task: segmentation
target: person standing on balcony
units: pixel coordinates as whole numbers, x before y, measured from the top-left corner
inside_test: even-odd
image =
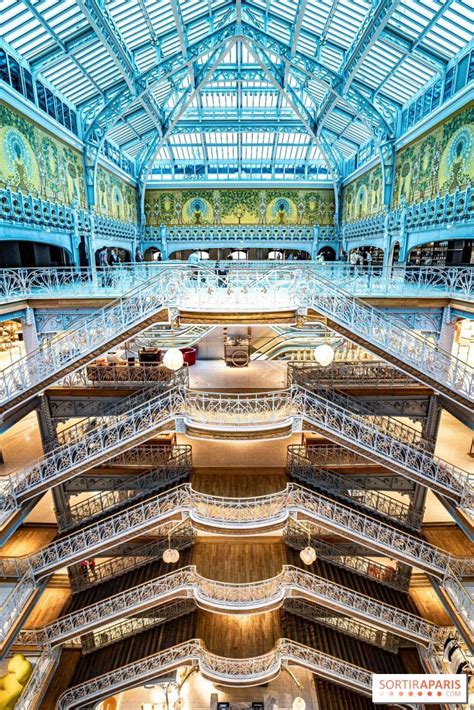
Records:
[[[107,285],[107,278],[106,271],[109,265],[108,252],[105,246],[99,251],[98,260],[99,258],[99,268],[102,275],[101,279],[103,288]]]

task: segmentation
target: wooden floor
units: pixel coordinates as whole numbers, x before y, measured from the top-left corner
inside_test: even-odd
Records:
[[[283,490],[286,486],[287,482],[285,469],[279,468],[247,468],[243,469],[229,468],[222,470],[218,468],[198,468],[193,471],[191,482],[194,489],[203,492],[214,495],[233,497],[249,497],[270,494]]]
[[[1,556],[10,557],[19,557],[32,554],[50,543],[57,535],[57,530],[56,526],[46,526],[24,525],[14,533],[4,544],[1,551]]]
[[[208,650],[215,654],[232,658],[244,658],[261,655],[270,651],[281,636],[280,627],[280,611],[271,612],[255,615],[222,615],[199,611],[198,616],[197,637],[203,640]]]
[[[416,575],[412,580],[409,590],[410,596],[417,608],[420,615],[427,620],[441,626],[451,625],[452,623],[440,599],[428,580],[424,575],[420,576]]]
[[[474,557],[474,544],[470,542],[462,530],[457,527],[455,523],[445,523],[443,524],[428,524],[423,526],[423,536],[426,541],[435,546],[439,547],[453,555],[464,557]]]
[[[69,587],[61,588],[47,588],[44,591],[35,607],[25,622],[25,628],[39,628],[57,619],[61,614],[63,608],[70,597],[71,593]]]
[[[270,578],[281,572],[282,565],[286,563],[286,548],[282,539],[261,537],[247,541],[240,539],[219,537],[219,539],[207,538],[200,538],[195,545],[193,555],[193,562],[197,567],[197,571],[203,576],[218,581],[237,583],[248,583]]]

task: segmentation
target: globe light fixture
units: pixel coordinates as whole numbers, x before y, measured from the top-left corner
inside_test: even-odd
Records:
[[[182,352],[177,348],[171,348],[164,354],[163,361],[163,365],[167,368],[173,371],[177,371],[183,366],[184,362],[184,357]]]
[[[324,367],[329,366],[333,362],[335,355],[334,349],[330,345],[323,343],[315,348],[314,353],[315,361],[320,365]]]
[[[165,563],[170,564],[176,563],[179,560],[180,554],[178,550],[174,548],[168,547],[164,552],[162,558]]]
[[[304,549],[300,551],[300,557],[304,564],[311,565],[315,561],[317,557],[315,549],[309,545],[304,548]]]
[[[305,700],[301,697],[296,697],[293,702],[292,705],[292,710],[305,710],[306,708],[306,704]]]

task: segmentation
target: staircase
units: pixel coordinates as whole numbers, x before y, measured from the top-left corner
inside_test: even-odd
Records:
[[[185,565],[188,555],[184,555],[184,566],[163,574],[164,564],[155,563],[149,566],[162,573],[128,589],[114,593],[113,588],[123,588],[126,576],[119,577],[117,585],[107,585],[110,596],[97,602],[101,587],[93,589],[94,603],[68,613],[36,632],[38,643],[50,645],[60,644],[99,627],[104,627],[118,620],[137,615],[181,597],[193,597],[199,607],[221,613],[249,613],[266,610],[279,606],[284,598],[295,595],[341,614],[345,614],[384,630],[427,646],[439,636],[438,628],[412,612],[404,610],[351,588],[342,585],[294,565],[285,565],[281,573],[274,578],[246,584],[230,584],[207,579],[198,574],[195,566]],[[133,574],[135,580],[154,573],[142,568]],[[78,594],[70,606],[77,606]]]
[[[403,475],[445,495],[456,503],[460,508],[470,511],[474,505],[474,484],[468,473],[420,448],[416,448],[397,439],[385,431],[383,421],[375,426],[325,398],[302,388],[293,388],[295,407],[312,428],[336,443],[364,456],[396,473]]]
[[[404,372],[472,412],[474,401],[474,384],[473,369],[466,363],[434,345],[426,338],[400,326],[398,322],[345,291],[312,270],[305,274],[305,279],[300,290],[301,300],[299,306],[305,305],[319,315],[324,317],[328,326],[348,339],[361,345]]]
[[[46,345],[40,347],[0,372],[0,413],[3,413],[29,399],[62,377],[82,367],[111,347],[120,343],[158,321],[167,319],[167,310],[164,305],[169,306],[170,295],[177,286],[179,281],[178,275],[162,270],[145,284],[141,284],[123,296],[81,320],[74,330],[59,335]]]
[[[189,479],[191,468],[191,446],[172,446],[170,451],[168,460],[158,467],[134,477],[128,477],[111,490],[99,492],[57,514],[57,519],[59,530],[64,531],[124,508],[130,503],[137,502],[141,499],[168,489]]]
[[[393,525],[407,527],[417,531],[421,529],[422,514],[413,510],[406,504],[379,491],[360,487],[352,476],[340,474],[315,466],[305,454],[305,447],[301,446],[288,446],[287,470],[290,480],[295,481],[312,489],[327,492],[332,496],[346,502],[352,503],[355,507],[378,519],[384,519]]]

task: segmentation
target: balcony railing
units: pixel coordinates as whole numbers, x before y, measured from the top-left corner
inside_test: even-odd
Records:
[[[276,677],[284,664],[294,664],[333,682],[340,683],[366,695],[371,696],[372,672],[288,639],[281,639],[273,651],[262,656],[246,659],[230,659],[217,656],[208,652],[200,640],[192,640],[127,665],[69,689],[60,697],[57,706],[58,710],[67,710],[87,705],[92,701],[151,680],[182,665],[197,663],[201,674],[216,684],[233,685],[256,685],[270,681]]]
[[[411,576],[405,565],[401,564],[394,566],[381,564],[364,555],[368,551],[363,546],[349,543],[341,544],[331,544],[320,539],[319,528],[306,520],[305,527],[309,533],[311,544],[317,552],[318,557],[326,560],[332,564],[351,571],[356,574],[366,577],[371,580],[404,592],[408,590]],[[290,517],[284,532],[285,543],[290,547],[297,550],[303,549],[307,544],[308,536],[299,524]]]
[[[3,514],[5,519],[11,511],[12,499],[19,508],[19,501],[25,500],[56,483],[72,478],[80,472],[107,460],[147,439],[157,428],[181,415],[187,422],[222,431],[257,431],[285,423],[290,427],[295,418],[302,418],[324,435],[406,477],[434,488],[451,498],[469,514],[474,500],[472,480],[466,472],[421,449],[412,447],[328,400],[298,386],[269,393],[236,395],[187,390],[178,386],[147,400],[123,414],[113,417],[98,418],[94,429],[87,420],[64,431],[62,435],[65,442],[72,441],[45,456],[32,466],[9,475],[2,480],[5,493]]]
[[[122,296],[140,283],[144,284],[163,270],[181,273],[181,279],[194,271],[202,271],[207,280],[200,280],[204,290],[214,279],[214,265],[194,267],[185,262],[169,262],[147,262],[140,264],[124,264],[108,269],[98,269],[73,267],[0,269],[0,302],[5,302],[30,298],[86,297],[111,298]],[[321,264],[310,262],[284,262],[285,271],[299,274],[298,278],[303,284],[305,272],[314,271],[355,296],[364,297],[382,296],[386,297],[409,296],[418,298],[449,297],[472,300],[474,287],[474,270],[470,267],[415,267],[400,265],[389,267],[363,267],[337,262]],[[282,262],[225,262],[229,280],[235,285],[252,274],[256,277],[265,273],[282,269]],[[227,299],[232,301],[232,296],[222,289],[227,295]]]
[[[289,597],[285,601],[283,607],[286,611],[331,628],[333,628],[345,634],[364,642],[393,653],[397,653],[399,645],[397,637],[389,632],[381,630],[350,617],[336,615],[311,604],[302,599]]]
[[[173,600],[180,596],[193,596],[198,606],[222,613],[243,612],[252,613],[281,605],[284,599],[292,596],[305,597],[314,603],[376,626],[427,646],[440,637],[440,628],[418,616],[400,609],[291,565],[284,565],[281,573],[273,578],[252,583],[234,584],[207,579],[198,574],[195,566],[190,565],[132,588],[62,617],[36,631],[38,643],[56,645],[122,618],[141,613],[168,600]]]
[[[117,239],[134,240],[138,234],[138,225],[121,221],[91,212],[87,212],[83,209],[36,196],[31,193],[25,194],[20,191],[13,191],[9,188],[1,188],[0,193],[0,221],[24,224],[37,227],[41,229],[46,227],[69,232],[90,233],[92,226],[96,235]]]
[[[306,450],[304,446],[288,446],[287,466],[290,477],[303,484],[307,484],[311,487],[328,491],[352,501],[357,505],[364,507],[377,514],[417,530],[421,529],[422,515],[419,511],[412,510],[410,506],[379,491],[358,487],[357,482],[350,477],[331,472],[327,469],[316,467],[306,455]]]
[[[142,497],[155,493],[164,488],[176,485],[189,477],[191,466],[191,446],[182,445],[170,447],[169,456],[166,462],[146,473],[132,478],[128,478],[111,490],[98,493],[70,507],[62,513],[57,513],[58,528],[62,531],[110,512]]]

